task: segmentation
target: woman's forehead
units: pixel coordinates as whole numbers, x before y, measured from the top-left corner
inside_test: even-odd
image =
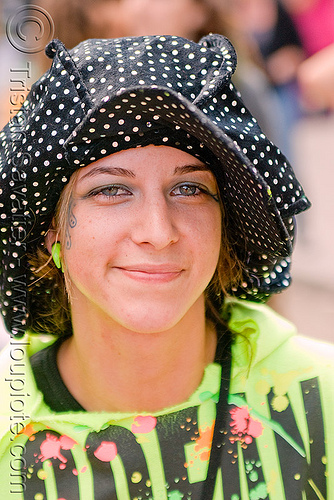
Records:
[[[209,166],[200,159],[180,149],[162,145],[149,145],[145,146],[123,150],[100,159],[84,167],[79,170],[79,179],[102,173],[106,173],[112,169],[113,173],[117,174],[117,170],[122,169],[122,173],[127,174],[129,177],[134,176],[130,173],[143,167],[147,168],[157,168],[161,170],[166,167],[176,173],[185,173],[187,169],[191,169],[195,168],[199,170],[211,171]]]

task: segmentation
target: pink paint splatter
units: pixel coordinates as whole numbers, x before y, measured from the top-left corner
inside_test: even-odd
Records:
[[[263,426],[260,421],[250,418],[249,423],[248,430],[248,434],[256,438],[262,435],[263,430]]]
[[[60,452],[61,448],[61,444],[58,438],[56,436],[46,433],[46,439],[41,443],[40,448],[41,453],[38,458],[41,459],[42,462],[51,458],[58,459],[62,462],[66,464],[67,460]]]
[[[94,454],[96,458],[103,462],[108,462],[112,461],[116,458],[117,454],[117,447],[115,443],[113,442],[102,441],[101,445],[97,448]]]
[[[249,411],[247,406],[235,408],[230,411],[231,415],[232,421],[230,425],[232,434],[236,436],[235,440],[239,440],[249,444],[252,442],[253,438],[257,438],[261,435],[263,431],[263,427],[260,421],[256,420],[250,416]]]
[[[68,461],[61,453],[60,449],[67,450],[72,448],[76,443],[74,440],[65,435],[64,435],[59,438],[49,433],[46,434],[46,439],[41,443],[40,448],[41,454],[37,457],[43,462],[48,459],[58,459],[64,464]]]
[[[76,443],[73,439],[66,435],[62,435],[59,439],[59,441],[63,450],[69,450],[73,448]]]
[[[157,419],[155,417],[151,416],[140,416],[140,415],[134,418],[134,422],[131,427],[131,430],[133,433],[146,434],[150,432],[155,428],[157,423]]]

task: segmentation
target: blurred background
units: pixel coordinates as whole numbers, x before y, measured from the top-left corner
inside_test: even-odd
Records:
[[[233,78],[242,95],[246,105],[256,116],[265,133],[281,148],[292,164],[313,205],[312,209],[298,217],[298,232],[292,267],[293,283],[285,292],[272,298],[269,303],[276,310],[295,323],[300,333],[329,341],[334,341],[334,267],[333,263],[334,241],[334,153],[334,0],[35,0],[31,3],[20,0],[0,0],[0,124],[1,128],[19,109],[33,82],[48,69],[50,63],[42,48],[54,37],[60,38],[69,49],[84,39],[152,34],[170,34],[182,36],[198,41],[203,35],[212,32],[224,34],[232,41],[238,53],[238,68]],[[7,337],[0,319],[0,347]]]

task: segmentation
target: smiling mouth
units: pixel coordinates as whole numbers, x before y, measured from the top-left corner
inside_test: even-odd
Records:
[[[115,267],[115,269],[119,270],[125,275],[135,280],[141,281],[152,282],[168,282],[173,280],[179,277],[183,273],[183,269],[168,267],[161,266],[153,267],[137,267]]]

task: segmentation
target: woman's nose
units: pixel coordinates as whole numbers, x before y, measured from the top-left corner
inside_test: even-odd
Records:
[[[138,212],[138,218],[132,233],[132,240],[137,244],[151,244],[155,249],[160,250],[165,248],[172,243],[175,243],[179,239],[176,219],[172,209],[168,204],[165,198],[163,196],[151,200],[143,202]]]

